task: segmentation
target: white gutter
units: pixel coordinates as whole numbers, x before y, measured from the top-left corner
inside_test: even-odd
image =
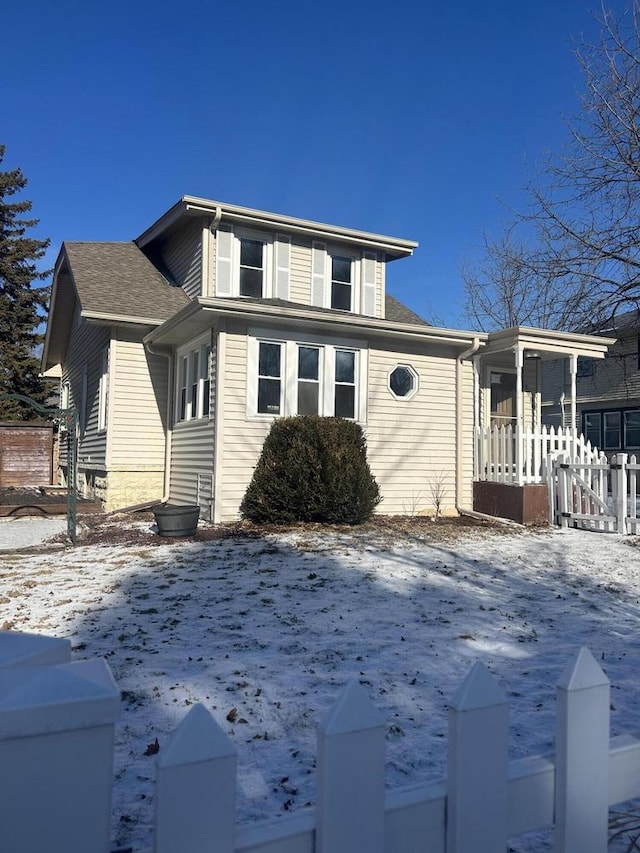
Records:
[[[172,353],[171,349],[163,348],[157,348],[150,342],[144,341],[144,346],[151,355],[160,356],[167,359],[167,399],[166,418],[165,441],[165,456],[163,476],[163,494],[161,500],[163,504],[169,501],[170,493],[170,475],[172,428],[171,430],[173,406],[173,388]]]
[[[477,353],[480,347],[484,345],[479,336],[474,336],[472,345],[461,353],[456,359],[456,444],[455,461],[456,475],[455,504],[456,510],[460,513],[469,511],[461,508],[460,504],[463,485],[462,470],[463,437],[462,434],[462,406],[463,402],[462,385],[462,370],[463,362]]]

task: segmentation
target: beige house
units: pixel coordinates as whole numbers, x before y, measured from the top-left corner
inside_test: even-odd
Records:
[[[274,417],[309,413],[355,419],[365,429],[370,465],[384,497],[378,511],[390,514],[433,513],[436,501],[447,514],[474,507],[474,479],[490,479],[497,466],[485,464],[477,431],[499,421],[519,429],[540,424],[540,369],[537,359],[560,353],[571,358],[603,358],[607,339],[521,329],[489,334],[432,327],[386,292],[386,265],[412,256],[416,242],[338,227],[192,197],[184,197],[132,243],[64,243],[57,260],[43,358],[44,371],[61,379],[62,403],[78,410],[78,486],[83,495],[100,497],[108,510],[155,501],[200,504],[205,519],[233,521]],[[517,451],[510,465],[519,465]]]

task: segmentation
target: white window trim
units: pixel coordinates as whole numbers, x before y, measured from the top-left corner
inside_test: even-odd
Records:
[[[247,239],[254,240],[263,244],[263,285],[261,298],[270,298],[274,296],[276,273],[275,265],[276,261],[275,257],[276,253],[274,247],[275,235],[270,233],[239,226],[235,226],[230,230],[231,238],[231,294],[224,294],[235,298],[252,298],[240,295],[240,239]],[[218,294],[216,279],[216,296]]]
[[[409,401],[419,392],[419,375],[410,363],[397,363],[389,371],[387,377],[387,384],[388,390],[393,399],[403,403]],[[410,372],[414,380],[414,384],[412,389],[406,396],[399,396],[391,389],[391,375],[399,368],[403,368]]]
[[[209,359],[205,358],[207,347],[211,347],[210,335],[200,337],[181,347],[176,351],[175,366],[174,425],[178,428],[187,423],[206,420],[211,418],[211,407],[209,403],[209,413],[204,413],[204,395],[207,377],[211,383],[211,354],[209,349]],[[193,357],[197,354],[198,360],[198,374],[196,378],[196,410],[194,414],[192,403]],[[185,416],[181,419],[181,399],[183,387],[185,391]],[[183,366],[185,357],[187,359],[186,380],[186,388],[183,384]],[[209,395],[211,386],[209,385]]]
[[[322,252],[324,257],[323,274],[317,272],[315,277],[322,280],[322,301],[314,301],[314,283],[311,284],[312,304],[332,310],[339,310],[331,308],[332,294],[332,257],[336,256],[351,259],[351,300],[350,313],[366,316],[377,316],[379,302],[378,285],[378,272],[380,261],[377,253],[369,250],[359,250],[349,246],[314,241],[312,245],[312,251]],[[365,273],[364,266],[365,260],[374,263],[372,281],[365,281]],[[369,297],[370,307],[370,314],[363,315],[367,300],[365,289],[373,290]],[[314,277],[312,261],[312,278]]]
[[[277,417],[293,416],[297,414],[298,346],[320,347],[320,377],[319,400],[322,416],[333,416],[335,409],[335,354],[337,350],[346,350],[355,352],[355,422],[366,424],[367,412],[368,349],[365,343],[348,339],[328,338],[311,334],[302,337],[288,333],[278,333],[274,335],[272,331],[261,329],[250,329],[248,333],[247,366],[247,418],[253,420],[271,420]],[[281,379],[281,410],[279,415],[258,412],[258,378],[259,346],[260,342],[282,344]]]

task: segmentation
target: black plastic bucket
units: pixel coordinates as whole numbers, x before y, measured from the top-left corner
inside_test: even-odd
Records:
[[[164,504],[153,509],[155,519],[159,535],[165,537],[194,536],[196,532],[200,513],[200,505],[174,505]]]

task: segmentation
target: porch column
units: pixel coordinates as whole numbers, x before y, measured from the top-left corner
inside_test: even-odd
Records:
[[[570,410],[572,445],[572,454],[576,454],[577,436],[577,418],[576,401],[577,391],[576,387],[577,367],[577,355],[573,354],[570,357]]]
[[[516,445],[515,452],[516,474],[516,482],[521,486],[523,482],[522,455],[523,405],[523,375],[524,353],[523,348],[517,347],[515,351],[516,371],[516,422],[515,435]]]
[[[479,356],[474,356],[472,362],[473,368],[474,408],[474,418],[473,422],[474,428],[474,479],[479,479],[479,472],[484,464],[484,454],[481,449],[484,447],[481,431],[484,419],[482,413],[480,402],[480,360]]]

